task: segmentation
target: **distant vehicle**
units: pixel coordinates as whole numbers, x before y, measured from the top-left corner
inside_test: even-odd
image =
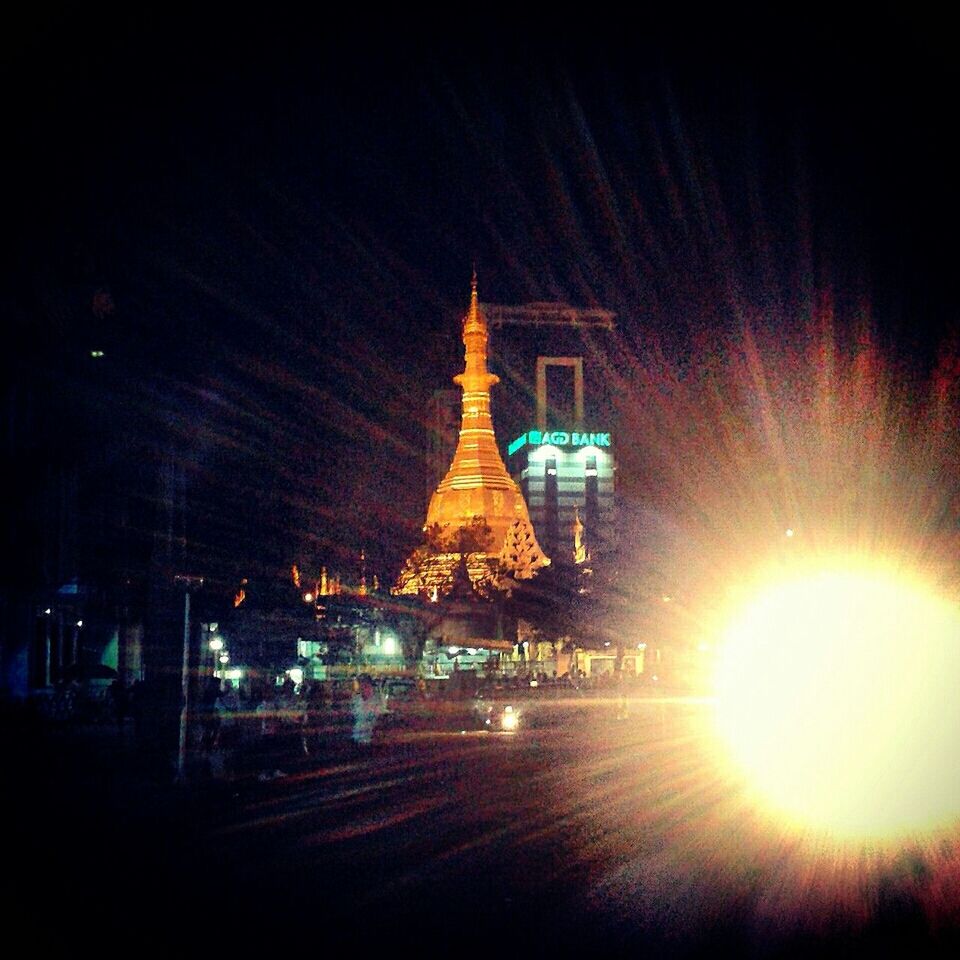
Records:
[[[413,701],[421,697],[416,680],[408,677],[392,677],[385,680],[383,686],[383,694],[387,702],[402,703]]]
[[[426,691],[415,679],[407,677],[387,678],[382,689],[386,709],[380,721],[381,727],[385,729],[417,730],[430,728],[432,716]]]
[[[522,726],[527,727],[537,712],[537,702],[540,698],[538,689],[527,684],[502,684],[495,683],[484,685],[477,690],[473,702],[474,723],[480,728],[491,732],[516,733]]]

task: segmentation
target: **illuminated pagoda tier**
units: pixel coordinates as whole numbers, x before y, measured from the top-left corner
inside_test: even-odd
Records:
[[[467,571],[474,586],[492,585],[501,578],[528,579],[550,562],[537,542],[524,498],[516,482],[509,475],[497,446],[490,410],[490,388],[500,380],[487,369],[488,324],[478,304],[476,275],[473,278],[469,313],[464,317],[462,338],[465,346],[465,370],[453,379],[462,389],[462,416],[458,444],[449,469],[430,499],[424,530],[433,532],[433,544],[419,548],[409,558],[396,583],[394,593],[427,595],[435,599],[446,595],[453,586],[455,571],[462,558],[455,545],[465,537],[470,539],[479,524],[489,527],[490,537],[481,550],[465,546]]]

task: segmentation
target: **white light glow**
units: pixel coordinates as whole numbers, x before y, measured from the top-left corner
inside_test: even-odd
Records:
[[[960,818],[960,766],[956,762],[956,732],[960,727],[960,700],[954,690],[960,671],[960,610],[915,582],[879,565],[846,558],[828,567],[767,587],[737,613],[721,640],[716,671],[716,723],[731,759],[750,779],[761,802],[798,828],[812,828],[843,837],[892,837],[934,829]]]
[[[595,446],[586,446],[577,449],[575,455],[579,459],[583,460],[590,456],[595,456],[598,467],[604,461],[605,453],[601,449]]]
[[[558,448],[549,444],[539,446],[529,455],[529,462],[539,462],[551,457],[561,459],[563,455],[562,451]]]

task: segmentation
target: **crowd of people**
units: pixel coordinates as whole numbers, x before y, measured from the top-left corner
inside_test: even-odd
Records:
[[[244,697],[235,685],[211,677],[200,701],[199,750],[211,776],[228,778],[255,774],[259,779],[271,779],[284,776],[302,760],[337,750],[372,747],[377,721],[386,710],[386,699],[380,685],[366,674],[346,680],[295,684],[289,677],[280,685],[269,685]]]
[[[362,674],[353,677],[296,683],[288,677],[280,685],[268,681],[257,687],[243,686],[211,676],[204,677],[191,708],[190,756],[194,771],[217,780],[248,776],[271,778],[284,776],[299,764],[337,752],[369,753],[376,743],[383,718],[390,710],[390,691],[397,678],[379,678]],[[175,725],[162,721],[179,714],[183,701],[178,678],[171,677],[167,683],[138,681],[128,688],[118,678],[100,688],[93,699],[75,683],[60,685],[51,700],[53,718],[71,723],[83,720],[104,724],[114,723],[132,732],[139,752],[157,757],[159,765],[177,752]],[[529,690],[534,687],[541,696],[628,694],[642,680],[614,678],[612,674],[589,677],[575,670],[561,676],[534,671],[503,675],[479,675],[466,671],[443,679],[421,678],[407,680],[428,716],[434,700],[443,716],[442,701],[468,700],[493,683],[502,689]]]

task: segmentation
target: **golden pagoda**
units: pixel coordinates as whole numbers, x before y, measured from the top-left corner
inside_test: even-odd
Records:
[[[474,273],[469,310],[463,321],[462,337],[465,348],[465,371],[452,378],[462,389],[462,416],[458,443],[450,468],[430,499],[424,530],[431,532],[431,542],[415,550],[399,576],[394,592],[404,594],[425,593],[436,599],[451,589],[454,573],[461,560],[460,548],[469,553],[466,564],[472,584],[500,585],[495,582],[504,575],[518,579],[531,578],[538,569],[550,563],[537,542],[523,494],[508,473],[497,446],[490,410],[490,388],[500,380],[487,369],[488,326],[478,302],[477,281]],[[488,527],[490,534],[486,544],[465,546],[464,538],[475,540],[477,528]]]

